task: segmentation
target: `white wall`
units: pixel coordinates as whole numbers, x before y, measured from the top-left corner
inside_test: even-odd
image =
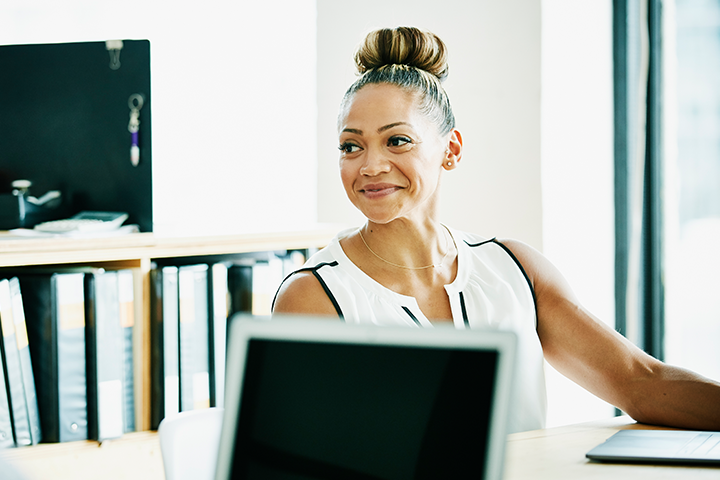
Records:
[[[444,175],[441,198],[441,220],[451,226],[484,235],[520,238],[538,248],[542,248],[542,217],[540,183],[540,0],[534,0],[447,0],[441,3],[431,0],[366,0],[361,5],[347,0],[318,0],[318,217],[321,222],[359,224],[363,221],[346,198],[339,180],[336,121],[339,103],[345,91],[355,78],[352,56],[357,45],[370,30],[380,27],[410,25],[428,29],[439,35],[447,44],[450,54],[450,74],[445,86],[453,105],[458,128],[464,135],[465,151],[459,168]]]
[[[292,228],[316,222],[316,115],[315,0],[271,2],[208,0],[202,2],[150,0],[127,0],[121,3],[90,0],[5,0],[0,3],[0,44],[47,43],[116,39],[150,39],[152,77],[154,230],[161,234],[181,233],[187,235]]]

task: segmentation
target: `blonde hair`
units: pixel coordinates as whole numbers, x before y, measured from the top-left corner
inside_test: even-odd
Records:
[[[413,27],[398,27],[378,29],[368,34],[355,53],[354,58],[359,77],[346,92],[341,105],[341,113],[355,93],[366,85],[385,83],[395,85],[418,98],[420,111],[424,113],[436,124],[441,135],[445,135],[455,127],[455,121],[449,99],[441,84],[448,76],[447,50],[443,41],[433,33]]]

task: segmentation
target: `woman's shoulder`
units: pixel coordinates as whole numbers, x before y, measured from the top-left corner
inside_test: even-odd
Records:
[[[321,268],[331,268],[337,265],[337,260],[339,241],[353,231],[349,229],[341,231],[327,246],[313,254],[300,269],[294,272],[284,280],[277,292],[273,308],[273,313],[329,314],[337,316],[337,312],[323,285],[314,273]]]
[[[273,310],[273,314],[306,314],[337,315],[337,311],[329,298],[322,285],[310,270],[300,270],[287,278],[280,287],[276,295]]]
[[[528,279],[533,285],[539,301],[545,292],[550,292],[555,298],[569,298],[573,297],[572,290],[564,277],[557,267],[546,257],[539,251],[530,245],[520,240],[509,238],[505,238],[495,240],[501,245],[514,257],[525,273]]]
[[[517,239],[506,237],[488,237],[467,232],[457,231],[453,230],[453,234],[456,241],[463,241],[479,259],[496,258],[503,258],[510,260],[510,264],[514,264],[520,267],[527,276],[532,280],[538,279],[538,271],[543,269],[549,263],[541,253],[528,244]]]

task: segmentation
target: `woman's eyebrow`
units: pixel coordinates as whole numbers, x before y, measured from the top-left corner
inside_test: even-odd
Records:
[[[384,126],[379,128],[376,133],[380,133],[387,130],[400,125],[406,125],[411,126],[411,124],[407,122],[396,122]]]
[[[381,133],[387,130],[400,125],[406,125],[411,126],[411,124],[407,122],[396,122],[381,127],[377,129],[377,133]],[[363,136],[363,131],[358,129],[350,128],[346,128],[341,131],[344,132],[351,133]]]

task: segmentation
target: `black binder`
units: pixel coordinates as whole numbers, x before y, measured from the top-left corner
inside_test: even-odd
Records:
[[[87,439],[88,435],[84,289],[84,273],[63,273],[41,274],[19,274],[30,347],[33,364],[43,438],[42,442],[63,442]]]
[[[101,440],[120,437],[124,432],[123,383],[124,349],[120,316],[119,288],[117,271],[101,271],[85,274],[85,301],[87,365],[88,417],[88,439]]]
[[[230,315],[238,313],[252,313],[253,277],[253,263],[248,264],[236,264],[229,267],[228,272],[228,288],[230,292]]]
[[[175,265],[151,269],[151,424],[151,428],[156,429],[164,417],[180,411],[179,361],[179,310],[178,269]]]

